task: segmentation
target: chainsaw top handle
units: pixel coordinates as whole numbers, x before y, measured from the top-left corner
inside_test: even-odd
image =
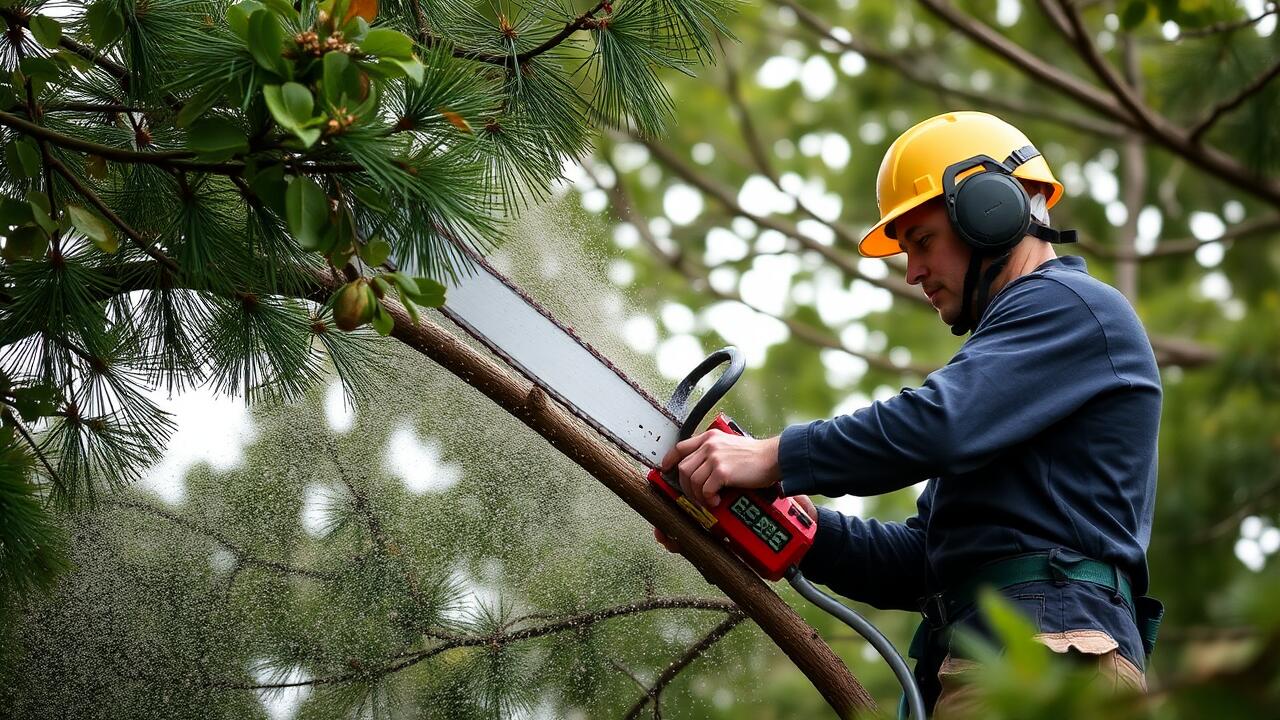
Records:
[[[745,361],[741,353],[736,347],[728,346],[710,354],[680,382],[667,404],[667,408],[678,418],[683,418],[679,433],[679,440],[688,439],[697,429],[707,414],[738,380],[744,371]],[[727,362],[728,366],[716,381],[701,397],[691,410],[686,413],[686,408],[691,395],[697,384],[715,368]]]

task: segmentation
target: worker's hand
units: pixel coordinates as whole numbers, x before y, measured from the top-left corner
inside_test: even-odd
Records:
[[[670,552],[674,553],[678,553],[682,552],[680,545],[673,539],[669,537],[655,526],[653,530],[655,538],[660,544]],[[818,516],[815,505],[807,495],[797,495],[792,497],[800,506],[816,523],[818,520]]]
[[[724,487],[763,488],[778,482],[780,478],[778,455],[779,438],[757,439],[715,430],[710,430],[678,443],[663,460],[662,469],[666,472],[676,467],[683,494],[694,502],[710,507],[718,505],[720,500],[719,493]]]

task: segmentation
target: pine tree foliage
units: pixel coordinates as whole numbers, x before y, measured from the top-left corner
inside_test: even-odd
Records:
[[[375,397],[381,352],[376,333],[389,333],[392,320],[381,304],[396,296],[410,311],[442,303],[443,281],[466,266],[466,251],[486,252],[501,243],[507,226],[560,179],[564,161],[588,153],[591,125],[602,122],[656,134],[674,114],[661,75],[707,59],[736,0],[620,0],[616,2],[413,0],[103,0],[75,3],[0,1],[0,145],[5,153],[0,168],[0,417],[4,417],[0,469],[0,577],[6,590],[50,581],[61,565],[61,543],[46,514],[48,503],[92,502],[134,479],[159,458],[175,426],[149,394],[205,387],[253,402],[284,402],[297,398],[333,368],[353,403]],[[316,275],[347,271],[347,284],[324,305],[312,299]],[[422,601],[434,607],[448,594],[439,588]]]

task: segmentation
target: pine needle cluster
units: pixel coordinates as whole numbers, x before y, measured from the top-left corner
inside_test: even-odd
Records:
[[[51,581],[65,564],[52,507],[85,501],[135,480],[161,457],[175,423],[152,399],[156,391],[178,392],[199,387],[259,403],[294,400],[332,369],[356,403],[377,395],[381,340],[394,323],[384,305],[394,297],[412,313],[444,302],[444,281],[465,269],[466,251],[483,253],[498,245],[521,210],[546,196],[566,161],[589,152],[592,127],[604,123],[657,134],[674,113],[661,76],[709,59],[736,0],[494,0],[488,3],[459,0],[97,0],[89,4],[3,0],[0,14],[0,333],[0,586],[21,589]],[[316,280],[329,273],[346,283],[326,299]]]

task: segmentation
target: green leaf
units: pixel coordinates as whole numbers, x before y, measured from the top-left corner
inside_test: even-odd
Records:
[[[372,326],[380,335],[385,336],[389,335],[394,327],[394,318],[380,303],[376,303],[372,320]]]
[[[263,88],[264,96],[268,107],[277,123],[296,134],[308,148],[320,137],[319,129],[308,129],[306,125],[317,120],[311,116],[314,106],[314,98],[306,87],[298,83],[290,82],[282,86],[268,85]]]
[[[248,35],[248,44],[251,53],[259,65],[265,69],[285,78],[289,77],[289,68],[282,55],[284,36],[277,16],[268,10],[262,9],[254,12],[249,18]]]
[[[220,161],[249,150],[248,140],[240,128],[234,123],[224,118],[214,116],[197,119],[190,127],[188,146],[199,153],[201,159],[212,161]]]
[[[399,272],[387,272],[382,275],[389,280],[398,288],[403,292],[412,295],[418,294],[419,288],[415,281]]]
[[[265,5],[282,18],[297,21],[301,20],[298,12],[288,0],[261,0]]]
[[[1126,30],[1131,30],[1141,25],[1149,13],[1150,7],[1146,0],[1130,0],[1125,6],[1122,13],[1122,27]]]
[[[339,52],[329,52],[324,55],[323,64],[323,85],[325,96],[329,103],[334,106],[341,106],[342,98],[345,83],[344,75],[352,65],[347,54]]]
[[[370,209],[382,213],[386,213],[391,209],[385,194],[376,188],[363,186],[356,186],[353,190],[354,196],[364,205]]]
[[[285,193],[286,217],[290,231],[304,249],[313,250],[319,248],[323,233],[328,224],[329,216],[329,201],[323,189],[309,178],[298,176],[291,181]]]
[[[112,228],[102,219],[85,208],[70,203],[66,207],[73,226],[89,238],[102,251],[109,254],[115,253],[119,248],[119,240]]]
[[[61,49],[52,56],[58,62],[59,62],[81,71],[88,71],[92,69],[93,65],[91,61],[78,54],[65,49]]]
[[[176,117],[175,122],[179,127],[187,127],[198,117],[202,115],[214,105],[222,94],[223,86],[219,84],[214,84],[203,89],[190,99],[183,107]]]
[[[47,385],[35,385],[26,387],[21,387],[11,390],[14,397],[14,407],[18,409],[23,421],[33,422],[42,417],[50,415],[57,409],[58,393],[55,389]]]
[[[268,105],[277,121],[284,125],[289,125],[295,127],[301,126],[311,119],[314,108],[314,98],[307,87],[297,82],[287,82],[282,86],[278,86],[278,92],[273,100],[268,97]]]
[[[8,197],[0,197],[0,235],[10,227],[27,224],[33,222],[32,209],[27,202]]]
[[[249,180],[249,185],[254,192],[262,201],[265,206],[281,215],[287,215],[286,202],[286,183],[284,177],[284,165],[275,164],[262,169],[252,176]]]
[[[255,11],[266,9],[263,5],[255,0],[243,0],[227,10],[227,21],[234,33],[247,43],[249,39],[249,19]]]
[[[98,0],[89,9],[86,14],[90,37],[97,49],[101,50],[105,49],[123,36],[125,29],[125,22],[116,4],[110,0]]]
[[[437,308],[443,305],[445,301],[446,286],[430,278],[424,277],[415,277],[413,279],[419,291],[412,296],[417,304],[427,307]]]
[[[1030,677],[1040,677],[1048,668],[1050,650],[1032,638],[1037,631],[1034,625],[1026,618],[1007,600],[996,591],[990,588],[985,588],[980,591],[978,604],[1004,648],[1011,665],[1019,671]]]
[[[411,298],[404,288],[397,284],[397,290],[399,294],[401,303],[409,315],[415,325],[419,324],[420,320],[420,314],[417,308],[417,305]]]
[[[421,61],[415,56],[408,59],[389,57],[382,59],[380,65],[384,65],[388,63],[395,65],[417,84],[421,84],[424,76],[425,69]]]
[[[406,59],[413,57],[413,42],[410,37],[400,32],[386,28],[376,28],[369,30],[363,41],[358,45],[363,53],[384,58],[390,57]]]
[[[48,235],[41,229],[32,225],[23,225],[6,234],[6,243],[0,254],[4,259],[12,261],[20,259],[37,257],[44,254],[48,246]]]
[[[62,75],[63,71],[55,62],[49,59],[40,57],[26,57],[21,60],[19,65],[23,73],[32,78],[48,82],[58,80]]]
[[[28,26],[34,38],[43,46],[50,49],[57,48],[62,35],[62,26],[57,20],[41,14],[36,14],[30,18]]]
[[[360,248],[360,256],[363,261],[371,267],[377,267],[386,261],[390,254],[392,248],[390,244],[381,238],[375,237]]]
[[[49,197],[42,192],[33,190],[27,193],[28,204],[32,209],[33,218],[37,224],[48,233],[52,233],[57,229],[57,225],[51,218],[52,212]]]
[[[38,144],[32,138],[24,137],[9,144],[6,148],[6,161],[11,172],[20,177],[28,178],[37,176],[40,172],[42,160]]]

